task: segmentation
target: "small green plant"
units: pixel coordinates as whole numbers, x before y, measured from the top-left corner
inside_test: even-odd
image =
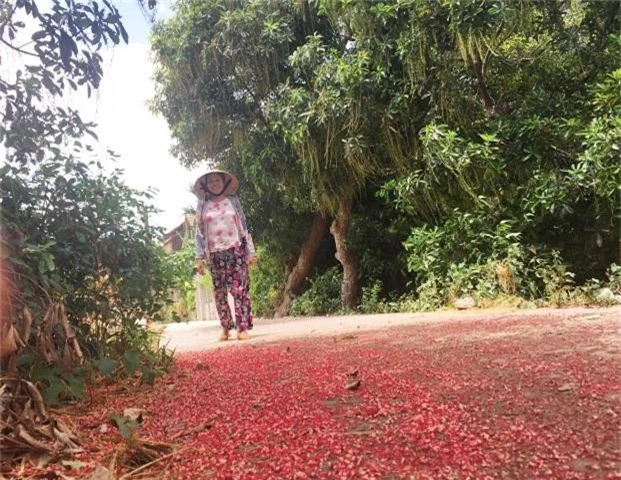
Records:
[[[390,308],[382,301],[380,296],[382,288],[381,280],[376,280],[369,286],[362,286],[362,298],[358,310],[364,313],[386,313]]]
[[[592,305],[609,306],[618,304],[621,293],[621,268],[617,265],[613,263],[609,267],[606,273],[606,280],[592,279],[588,280],[585,284],[575,288],[571,293],[572,303],[586,305]]]
[[[84,369],[80,368],[76,368],[67,372],[62,371],[59,367],[46,364],[42,362],[36,362],[33,366],[30,379],[41,388],[43,398],[46,404],[50,405],[65,400],[82,399],[86,398]]]
[[[159,313],[159,319],[165,322],[187,320],[196,316],[196,298],[197,280],[195,278],[195,246],[194,237],[188,233],[183,240],[182,249],[168,254],[164,254],[164,263],[166,266],[166,276],[169,287],[169,296],[167,304],[163,307]],[[197,281],[202,281],[210,275],[206,275]]]
[[[435,276],[431,275],[417,289],[418,298],[412,305],[414,311],[428,311],[437,309],[442,306],[445,294]],[[405,302],[405,305],[409,304],[411,302]]]
[[[110,414],[110,420],[117,426],[119,433],[125,442],[130,442],[135,436],[137,430],[139,426],[138,422],[127,417],[122,415]]]
[[[284,283],[284,267],[278,259],[269,253],[267,249],[260,246],[257,250],[258,267],[250,270],[250,293],[252,304],[253,314],[258,317],[267,317],[271,316],[278,305],[282,297],[282,287]]]
[[[614,294],[621,295],[621,266],[614,263],[610,265],[606,274],[607,280],[605,284]]]
[[[340,293],[340,287],[342,279],[342,274],[338,266],[333,266],[328,269],[313,279],[309,288],[300,296],[293,300],[290,312],[294,315],[308,316],[317,315],[324,315],[339,312],[341,308]]]
[[[583,285],[574,288],[570,293],[570,303],[578,305],[602,305],[602,301],[598,297],[599,293],[602,288],[602,282],[597,279],[590,279]]]
[[[548,255],[541,255],[533,258],[531,263],[534,265],[534,275],[540,282],[543,288],[537,289],[542,292],[541,298],[543,301],[559,307],[569,303],[573,284],[574,274],[568,270],[560,255],[557,251],[553,251]]]

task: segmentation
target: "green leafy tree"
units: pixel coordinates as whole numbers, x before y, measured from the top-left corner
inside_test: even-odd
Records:
[[[620,222],[615,211],[619,181],[618,130],[615,102],[618,97],[612,94],[616,67],[613,52],[618,51],[619,39],[613,28],[619,20],[619,5],[608,2],[484,2],[420,2],[412,26],[419,41],[402,52],[409,70],[420,72],[421,65],[407,64],[407,58],[423,60],[434,74],[435,81],[428,84],[426,94],[431,100],[428,118],[420,131],[421,149],[412,172],[386,184],[384,191],[401,212],[406,212],[415,226],[406,247],[421,286],[432,279],[449,288],[459,267],[469,271],[474,283],[487,262],[496,259],[510,264],[515,255],[505,248],[502,253],[494,245],[504,244],[502,236],[516,241],[527,263],[550,258],[550,268],[564,260],[577,274],[575,281],[602,275],[615,257]],[[534,269],[513,265],[513,276],[540,281],[530,290],[535,297],[546,291]],[[600,141],[604,135],[609,143],[602,151]],[[443,241],[443,254],[434,250]],[[598,175],[592,170],[587,165],[597,165]],[[427,262],[443,266],[437,271]]]
[[[204,162],[224,166],[240,176],[243,183],[241,195],[257,241],[268,246],[287,279],[278,312],[286,315],[293,296],[299,293],[315,262],[314,258],[327,227],[328,220],[316,207],[309,195],[307,182],[299,167],[297,158],[282,138],[272,132],[267,116],[266,106],[269,99],[276,95],[278,87],[292,72],[286,57],[315,28],[322,28],[322,23],[313,16],[308,2],[276,2],[266,1],[233,3],[220,0],[201,2],[189,0],[177,3],[174,17],[155,26],[152,37],[152,45],[158,65],[156,76],[158,90],[152,106],[167,119],[175,140],[173,152],[185,166]],[[304,236],[301,225],[308,226],[308,233]]]
[[[119,372],[129,376],[139,372],[143,381],[151,383],[171,359],[149,332],[138,325],[139,320],[157,313],[166,299],[169,283],[165,273],[165,261],[156,242],[160,232],[148,225],[150,194],[137,192],[124,185],[120,171],[103,172],[94,151],[95,125],[83,121],[78,111],[61,106],[59,100],[69,89],[85,92],[89,97],[102,79],[100,48],[129,40],[117,9],[108,1],[53,2],[44,12],[35,1],[24,0],[0,3],[0,39],[3,61],[16,59],[0,78],[0,147],[5,161],[0,167],[0,361],[3,394],[2,441],[3,460],[40,450],[42,444],[55,451],[61,447],[75,448],[75,437],[59,419],[54,420],[55,429],[41,429],[39,422],[51,423],[44,404],[85,396],[84,382],[97,368],[103,377]],[[33,439],[15,444],[10,438]]]
[[[80,360],[107,355],[119,355],[132,349],[140,349],[147,355],[152,343],[135,334],[137,320],[155,314],[165,300],[168,283],[162,275],[163,261],[156,242],[161,232],[148,224],[148,217],[153,211],[150,194],[134,191],[123,184],[120,171],[103,172],[94,151],[95,125],[83,121],[75,109],[61,107],[58,100],[68,90],[83,90],[89,95],[99,86],[102,76],[100,48],[129,40],[117,9],[110,2],[54,2],[48,11],[41,11],[35,2],[26,0],[11,4],[4,1],[0,7],[0,42],[19,59],[13,71],[0,78],[0,138],[6,162],[0,167],[0,213],[3,262],[1,276],[11,286],[12,296],[6,299],[1,332],[5,334],[7,323],[22,324],[21,333],[31,330],[30,347],[47,361],[62,361],[48,348],[42,348],[39,339],[49,334],[47,321],[53,316],[68,320],[64,341],[72,342]],[[33,356],[27,356],[21,366],[32,365]]]
[[[578,281],[603,275],[618,251],[618,91],[618,3],[573,0],[548,2],[397,0],[393,2],[359,2],[328,0],[316,2],[218,2],[180,3],[175,17],[155,31],[154,47],[161,64],[156,109],[164,113],[176,134],[178,156],[186,163],[200,159],[227,162],[257,186],[252,199],[270,198],[270,208],[256,208],[254,219],[269,231],[286,210],[335,216],[331,229],[343,268],[342,303],[355,306],[360,277],[376,285],[359,259],[390,265],[396,244],[403,242],[412,285],[450,301],[454,293],[477,289],[477,274],[499,271],[505,276],[490,274],[495,285],[486,290],[531,292],[522,295],[547,295],[542,272],[566,270]],[[364,252],[378,248],[376,238],[363,241],[350,222],[373,221],[368,194],[377,192],[395,218],[378,228],[403,235],[400,242],[382,230],[375,233],[389,243],[376,260]],[[298,231],[300,221],[284,222],[281,231]],[[276,193],[262,197],[271,185]],[[515,282],[507,282],[507,267]]]

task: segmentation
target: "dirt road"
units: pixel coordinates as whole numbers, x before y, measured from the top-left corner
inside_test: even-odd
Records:
[[[621,322],[621,306],[603,309],[585,308],[516,310],[517,309],[493,310],[442,311],[437,312],[358,315],[314,317],[286,317],[281,319],[257,320],[249,342],[229,341],[225,343],[217,341],[220,331],[219,323],[211,321],[199,321],[169,324],[164,328],[163,341],[178,352],[200,351],[227,346],[237,346],[248,343],[257,344],[296,338],[307,338],[338,335],[355,332],[389,329],[397,334],[399,328],[418,325],[423,327],[456,322],[470,321],[493,322],[509,322],[520,318],[526,320],[535,318],[540,319],[543,327],[546,320],[567,319],[577,321],[591,321],[596,319]]]

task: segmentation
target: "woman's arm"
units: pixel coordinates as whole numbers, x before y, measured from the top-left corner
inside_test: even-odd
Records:
[[[195,226],[196,224],[195,233],[195,254],[197,262],[197,267],[199,274],[203,275],[204,273],[203,258],[209,263],[209,257],[206,245],[206,241],[204,231],[202,214],[204,203],[203,201],[199,201],[196,209]]]

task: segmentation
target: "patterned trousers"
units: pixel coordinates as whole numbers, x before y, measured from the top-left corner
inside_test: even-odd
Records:
[[[253,319],[249,295],[249,280],[246,247],[243,240],[241,245],[237,247],[232,247],[226,250],[211,253],[209,267],[213,282],[216,307],[222,328],[230,330],[236,327],[238,331],[251,330],[253,326]],[[232,294],[234,300],[235,316],[235,324],[232,319],[227,296],[228,291]]]

